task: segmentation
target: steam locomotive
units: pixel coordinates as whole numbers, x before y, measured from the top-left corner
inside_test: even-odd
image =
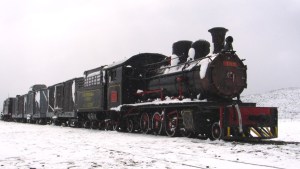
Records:
[[[51,123],[76,127],[134,132],[140,132],[146,134],[152,133],[159,135],[196,137],[213,140],[218,139],[233,139],[250,138],[268,139],[277,137],[277,124],[278,112],[276,107],[256,107],[256,103],[245,103],[241,101],[240,95],[247,86],[247,67],[232,48],[233,39],[230,35],[225,39],[227,28],[217,27],[209,30],[212,36],[213,49],[210,53],[210,44],[207,40],[189,41],[178,41],[173,44],[173,51],[170,57],[156,53],[141,53],[119,62],[85,71],[83,77],[71,79],[48,87],[44,85],[34,85],[28,93],[5,100],[3,108],[3,119],[23,122],[44,124]]]

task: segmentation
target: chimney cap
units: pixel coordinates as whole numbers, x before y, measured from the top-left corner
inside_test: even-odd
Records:
[[[229,30],[223,27],[215,27],[208,30],[208,31],[212,33],[212,32],[219,31],[224,31],[225,33]]]

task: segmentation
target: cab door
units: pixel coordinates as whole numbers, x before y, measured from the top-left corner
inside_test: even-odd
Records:
[[[117,107],[122,104],[122,82],[122,67],[118,67],[110,69],[107,71],[108,75],[108,89],[107,93],[108,103],[108,109]]]

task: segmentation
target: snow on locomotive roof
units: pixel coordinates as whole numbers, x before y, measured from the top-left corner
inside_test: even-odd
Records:
[[[135,55],[129,58],[127,58],[123,60],[119,61],[107,66],[105,69],[110,69],[126,64],[132,64],[132,66],[137,65],[142,65],[149,64],[162,61],[163,60],[167,57],[166,56],[161,54],[155,53],[141,53],[136,55]]]
[[[117,61],[114,62],[106,67],[106,69],[109,69],[115,67],[119,65],[121,65],[126,62],[129,58],[125,58],[125,59]]]

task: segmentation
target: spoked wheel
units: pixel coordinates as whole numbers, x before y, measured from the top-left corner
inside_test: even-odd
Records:
[[[54,125],[59,126],[61,124],[58,120],[54,120],[53,123]]]
[[[152,125],[153,133],[155,134],[159,134],[161,133],[162,125],[162,119],[161,115],[157,112],[155,113],[154,114],[152,118]]]
[[[90,122],[89,121],[85,121],[83,125],[84,128],[90,128]]]
[[[116,121],[112,121],[112,127],[113,131],[119,131],[119,123]]]
[[[193,138],[197,135],[196,134],[194,131],[187,130],[183,130],[185,131],[181,131],[181,135],[184,137]]]
[[[43,123],[44,125],[44,120],[40,119],[38,120],[38,124],[42,125]]]
[[[133,120],[131,119],[127,119],[126,124],[126,128],[129,133],[132,133],[134,131],[134,127]]]
[[[212,140],[216,140],[221,138],[222,134],[221,128],[219,122],[216,122],[212,124],[211,128],[211,132],[209,136],[210,139]]]
[[[105,120],[105,130],[112,130],[113,129],[112,122],[111,120]]]
[[[104,130],[105,128],[105,122],[103,121],[99,121],[98,124],[98,129],[100,130]]]
[[[96,121],[92,121],[94,122],[91,122],[91,124],[90,128],[93,129],[97,129],[98,127],[98,123]]]
[[[142,133],[147,134],[150,132],[150,119],[148,114],[147,113],[143,113],[141,116],[140,121],[140,128]]]
[[[76,121],[69,121],[69,126],[72,127],[77,128],[78,124],[78,122]]]
[[[206,134],[201,133],[203,134],[198,134],[196,137],[201,140],[207,140],[208,139],[208,135]]]
[[[172,112],[167,115],[166,122],[166,132],[168,136],[173,137],[177,135],[178,133],[179,119],[179,115],[177,111],[173,111],[175,112]]]
[[[62,122],[60,126],[65,127],[67,127],[67,123],[66,122]]]

